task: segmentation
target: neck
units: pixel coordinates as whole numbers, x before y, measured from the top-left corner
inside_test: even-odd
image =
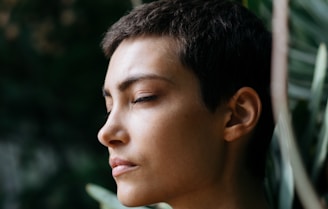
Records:
[[[175,209],[202,209],[206,206],[206,209],[269,209],[269,207],[265,195],[264,186],[262,180],[249,173],[248,169],[245,168],[245,159],[242,155],[236,156],[236,153],[243,153],[237,148],[241,146],[230,146],[226,154],[225,161],[225,166],[218,169],[224,172],[215,179],[210,179],[200,188],[196,191],[190,192],[181,197],[168,203]]]
[[[254,177],[244,170],[236,174],[240,177],[238,178],[228,178],[226,182],[230,181],[230,184],[226,183],[226,189],[231,192],[226,197],[226,205],[221,207],[217,207],[217,209],[221,208],[242,209],[269,209],[268,202],[267,204],[265,193],[264,186],[261,180]]]
[[[169,203],[174,209],[202,209],[205,207],[208,209],[269,209],[265,196],[263,186],[261,182],[257,180],[252,178],[248,174],[240,173],[237,175],[243,178],[237,179],[227,178],[223,181],[221,183],[217,182],[213,184],[192,193],[187,194],[182,198],[178,200],[173,201]]]

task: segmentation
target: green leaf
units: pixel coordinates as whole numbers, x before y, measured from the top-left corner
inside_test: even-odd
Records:
[[[315,108],[320,105],[322,94],[325,76],[326,76],[327,60],[327,50],[325,44],[321,44],[319,48],[319,50],[316,64],[314,80],[313,79],[312,92],[313,98],[311,103],[310,104],[310,108]],[[325,112],[326,111],[324,120],[319,137],[319,141],[316,148],[317,148],[316,153],[314,164],[312,171],[312,176],[313,180],[316,180],[318,173],[321,168],[327,152],[327,145],[328,135],[327,131],[328,131],[327,127],[328,117],[328,106],[327,104]],[[316,111],[319,112],[319,110]]]
[[[318,53],[316,62],[316,66],[314,72],[313,80],[311,90],[311,94],[309,104],[309,110],[311,110],[310,120],[309,120],[307,128],[304,135],[302,139],[302,145],[304,145],[305,149],[307,149],[311,146],[313,139],[316,135],[316,131],[315,128],[318,115],[320,111],[320,106],[322,99],[323,90],[325,77],[326,76],[327,58],[327,50],[325,44],[321,44],[318,50]],[[307,150],[303,150],[303,155],[310,152]],[[307,161],[311,161],[311,159],[309,159],[307,155],[306,158]]]
[[[287,149],[283,149],[280,147],[284,146],[289,145],[288,143],[284,144],[277,138],[286,137],[281,133],[285,132],[281,129],[281,126],[277,126],[276,130],[277,141],[279,144],[281,152],[281,156],[282,158],[280,168],[280,175],[281,175],[279,187],[278,205],[278,209],[291,209],[294,197],[294,175],[291,163],[291,157],[289,152],[285,152],[287,151]]]
[[[279,199],[279,204],[278,208],[281,209],[291,209],[294,197],[294,184],[293,171],[290,162],[284,161],[282,161],[282,176],[280,184]]]
[[[315,159],[313,163],[314,165],[312,171],[312,179],[315,183],[316,182],[320,172],[323,167],[327,155],[328,135],[328,101],[327,101],[324,120],[322,127],[320,131],[319,137],[319,141],[316,147],[316,154]]]
[[[165,203],[159,203],[156,205],[156,209],[171,209],[173,208],[169,205]]]
[[[311,94],[313,95],[310,102],[310,109],[315,108],[319,108],[320,102],[323,99],[321,98],[325,77],[326,77],[327,59],[327,52],[326,45],[322,43],[323,44],[320,44],[316,61],[316,65],[314,73],[314,77],[311,90]]]

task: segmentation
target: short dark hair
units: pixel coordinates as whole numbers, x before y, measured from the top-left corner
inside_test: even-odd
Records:
[[[163,36],[172,38],[177,44],[176,51],[182,64],[193,71],[199,81],[203,101],[209,110],[214,111],[221,103],[229,100],[239,88],[246,86],[253,88],[258,94],[262,103],[262,114],[249,144],[248,157],[249,166],[254,175],[263,176],[267,150],[272,136],[273,128],[273,121],[270,92],[271,35],[260,20],[248,10],[238,3],[230,1],[218,0],[160,0],[137,7],[109,28],[103,40],[102,45],[105,54],[109,59],[123,39],[145,36]]]

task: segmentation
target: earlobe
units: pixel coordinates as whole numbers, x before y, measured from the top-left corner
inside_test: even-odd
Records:
[[[229,113],[229,117],[227,121],[225,126],[224,137],[226,141],[234,141],[249,135],[256,126],[261,113],[261,109],[262,107],[260,99],[258,95],[255,90],[249,87],[243,87],[237,91],[228,103]]]

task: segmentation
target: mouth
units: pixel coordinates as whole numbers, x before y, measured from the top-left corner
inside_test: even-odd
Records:
[[[121,175],[125,174],[136,169],[137,167],[137,165],[129,161],[124,160],[119,158],[111,158],[110,161],[110,165],[112,169],[112,173],[113,177],[117,177]]]

